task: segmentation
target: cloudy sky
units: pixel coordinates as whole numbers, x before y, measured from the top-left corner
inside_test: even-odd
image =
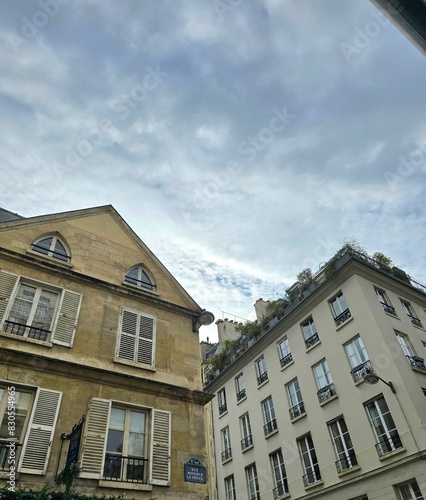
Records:
[[[425,57],[392,25],[366,0],[53,0],[2,0],[0,7],[0,206],[27,217],[111,203],[202,307],[212,310],[217,318],[252,318],[256,298],[273,299],[283,295],[303,267],[315,270],[335,253],[344,238],[356,238],[369,252],[382,251],[413,276],[426,283],[425,204],[426,140]],[[203,332],[214,338],[214,325]]]

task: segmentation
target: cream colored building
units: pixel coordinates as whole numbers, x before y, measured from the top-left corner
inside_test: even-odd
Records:
[[[310,287],[283,309],[280,318],[271,318],[267,327],[255,338],[238,342],[228,367],[208,380],[204,387],[216,395],[210,404],[214,439],[217,495],[218,500],[275,499],[374,500],[426,500],[426,369],[424,361],[426,350],[426,290],[397,270],[382,268],[368,258],[348,252],[336,262],[334,274],[325,269],[316,275]]]
[[[184,475],[185,464],[196,458],[204,465],[207,461],[204,428],[204,406],[211,398],[202,391],[198,336],[201,308],[189,295],[111,206],[27,218],[15,218],[9,212],[7,221],[0,224],[0,485],[19,488],[53,486],[56,473],[64,467],[68,456],[69,436],[75,424],[84,420],[82,439],[76,456],[81,467],[81,474],[75,485],[78,491],[90,494],[124,496],[128,498],[205,499],[208,491],[201,474]]]

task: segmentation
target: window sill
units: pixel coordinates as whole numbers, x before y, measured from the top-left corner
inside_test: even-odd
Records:
[[[247,399],[247,396],[244,397],[237,401],[237,405],[239,405],[239,404]]]
[[[130,490],[147,491],[152,491],[153,487],[151,485],[139,483],[135,483],[119,481],[111,481],[99,480],[99,487],[111,488],[126,489]]]
[[[278,433],[278,428],[268,434],[266,436],[265,434],[265,439],[269,439],[272,436]]]
[[[285,370],[285,369],[294,364],[294,360],[292,360],[292,361],[281,367],[281,371]]]
[[[401,321],[401,319],[397,316],[393,314],[389,313],[384,310],[383,312],[387,315],[390,316],[390,317],[398,320]]]
[[[222,461],[222,465],[223,465],[231,461],[232,461],[232,457],[227,458],[226,460]]]
[[[338,473],[338,477],[340,478],[345,476],[353,472],[355,472],[361,470],[360,466],[358,465],[351,468],[341,472],[342,473]]]
[[[50,349],[53,345],[51,342],[34,339],[4,332],[0,332],[0,336],[3,336],[11,339],[15,339],[20,341],[22,342],[26,342],[39,345],[46,347],[50,347]]]
[[[30,255],[38,258],[42,261],[52,263],[66,269],[71,269],[74,267],[70,262],[66,262],[62,260],[42,254],[41,252],[37,252],[27,248],[26,253]]]
[[[378,457],[380,461],[384,461],[389,458],[393,457],[398,454],[406,451],[404,447],[400,448],[398,448],[398,449],[386,454],[387,455],[380,456]]]
[[[263,382],[260,384],[259,384],[257,388],[259,389],[265,385],[269,382],[269,378]]]
[[[426,331],[424,327],[415,325],[416,324],[411,323],[413,327],[417,329],[422,331]]]
[[[340,330],[343,327],[353,320],[355,318],[352,316],[346,320],[336,327],[336,331]]]
[[[254,445],[253,444],[249,446],[244,449],[242,449],[242,453],[244,453],[254,448]]]
[[[338,398],[338,395],[336,394],[332,396],[326,400],[320,403],[320,407],[322,407],[329,403],[330,402]]]
[[[305,411],[304,413],[298,416],[291,420],[291,423],[294,423],[306,417],[307,415],[307,414]]]
[[[116,363],[134,367],[154,372],[156,372],[156,368],[150,365],[139,363],[118,358],[114,357],[116,358],[113,358],[113,362]]]
[[[219,414],[219,419],[228,414],[228,410],[224,411],[223,413]]]
[[[305,486],[305,490],[309,490],[314,488],[318,486],[322,486],[324,484],[322,480],[318,480],[320,481],[316,481],[316,482],[311,484],[307,486]]]
[[[310,352],[313,349],[317,346],[321,344],[321,340],[320,340],[308,348],[306,349],[306,353]]]

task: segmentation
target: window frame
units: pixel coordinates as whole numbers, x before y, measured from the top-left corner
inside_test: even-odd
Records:
[[[304,473],[303,480],[305,487],[309,486],[318,482],[322,480],[321,477],[319,465],[318,460],[316,453],[314,444],[311,433],[309,433],[297,439],[298,447]],[[313,481],[310,480],[310,474],[312,474]],[[304,447],[301,445],[304,444]]]
[[[396,317],[397,315],[395,309],[389,299],[386,292],[382,289],[375,286],[374,287],[375,293],[377,298],[383,309],[386,313]]]
[[[301,327],[305,343],[307,349],[314,346],[320,341],[317,329],[314,320],[312,316],[310,316],[300,325]]]
[[[264,355],[260,357],[255,361],[257,378],[258,386],[262,385],[268,381],[269,379]]]
[[[138,264],[129,268],[126,272],[123,280],[123,284],[132,286],[140,290],[152,292],[156,292],[156,283],[153,277],[151,272],[142,264]],[[129,276],[132,271],[137,271],[137,277]]]
[[[218,405],[219,417],[227,412],[227,410],[226,391],[224,387],[219,390],[217,394],[218,396]]]
[[[409,481],[402,484],[398,485],[398,492],[401,498],[401,500],[424,500],[424,498],[419,486],[415,478],[413,478],[413,479]],[[402,490],[402,488],[407,487],[408,485],[410,497],[407,497],[405,493]],[[417,494],[414,488],[416,488],[418,493]],[[412,486],[415,485],[414,487]]]
[[[363,404],[364,405],[372,431],[376,441],[376,449],[379,455],[382,456],[402,448],[402,445],[397,428],[385,399],[382,394],[379,396]],[[383,428],[383,431],[380,435],[378,431],[379,427]],[[374,416],[373,407],[377,414]],[[387,411],[382,411],[381,405],[382,407]],[[378,421],[379,425],[375,425]],[[391,428],[389,424],[394,427]]]
[[[298,417],[302,415],[306,414],[306,412],[300,386],[297,377],[285,384],[289,404],[289,412],[291,420],[293,420]]]
[[[277,347],[281,366],[282,369],[293,361],[292,353],[289,341],[287,336],[286,336],[277,343]]]
[[[232,459],[232,452],[231,439],[229,425],[220,430],[221,438],[221,445],[222,451],[221,453],[222,463],[226,462],[231,459]]]
[[[341,416],[327,423],[336,458],[336,468],[338,473],[341,473],[354,467],[358,466],[356,456],[350,434],[343,416]],[[336,429],[336,434],[332,429]],[[342,422],[344,426],[343,429]]]
[[[272,397],[271,395],[264,399],[261,403],[262,407],[262,411],[264,422],[264,431],[265,437],[269,435],[273,432],[277,430],[277,424],[275,411]]]
[[[66,264],[70,264],[71,260],[71,255],[70,248],[68,244],[64,238],[60,235],[55,233],[49,233],[36,238],[31,244],[29,249],[31,252],[43,257],[51,259],[59,263]],[[49,246],[49,248],[39,245],[41,241],[51,239]],[[56,247],[58,244],[63,247],[64,253],[56,250]],[[60,258],[59,255],[64,257],[66,258]]]
[[[337,327],[339,326],[351,318],[351,313],[345,297],[342,291],[339,291],[333,298],[329,300],[329,305],[335,321]],[[346,305],[346,309],[342,307],[342,304]]]
[[[274,484],[274,488],[273,493],[274,499],[280,498],[289,493],[287,473],[285,467],[284,459],[281,448],[269,454],[270,462]]]
[[[242,372],[235,377],[235,383],[236,391],[237,403],[247,397],[244,377],[243,372]]]
[[[245,472],[248,495],[248,500],[259,500],[260,496],[256,464],[252,463],[245,467]]]
[[[235,482],[234,475],[232,474],[224,478],[225,494],[225,500],[236,500],[236,495]]]
[[[240,416],[239,420],[241,436],[241,446],[242,452],[253,446],[253,441],[249,413],[247,412],[241,416]]]
[[[405,313],[409,319],[412,325],[416,327],[423,328],[423,326],[415,311],[410,302],[407,301],[403,299],[400,299],[401,304]]]

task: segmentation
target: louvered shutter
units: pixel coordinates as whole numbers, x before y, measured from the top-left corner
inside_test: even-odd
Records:
[[[55,325],[53,329],[52,338],[53,343],[69,347],[72,347],[82,298],[81,294],[68,290],[64,290],[62,294],[59,312]]]
[[[155,327],[155,319],[152,317],[141,315],[139,317],[140,322],[139,329],[138,347],[137,360],[138,362],[150,365],[154,365],[153,354],[153,347]]]
[[[154,408],[152,416],[151,456],[150,465],[150,484],[164,486],[170,486],[170,456],[171,434],[171,412],[156,410]]]
[[[5,312],[10,298],[12,294],[14,288],[18,280],[18,275],[17,275],[3,271],[0,271],[0,323],[2,320]]]
[[[81,460],[81,473],[79,477],[95,479],[100,479],[103,469],[107,433],[111,402],[108,400],[97,398],[92,398],[89,405],[88,414],[85,425],[85,429],[83,441],[83,450]]]
[[[118,358],[125,359],[131,361],[135,361],[135,353],[137,337],[137,333],[138,317],[137,313],[136,313],[123,309],[122,314],[122,320],[121,329],[118,348]]]
[[[39,388],[34,405],[33,410],[18,466],[18,472],[41,475],[46,474],[47,465],[58,414],[62,393],[55,391]]]

